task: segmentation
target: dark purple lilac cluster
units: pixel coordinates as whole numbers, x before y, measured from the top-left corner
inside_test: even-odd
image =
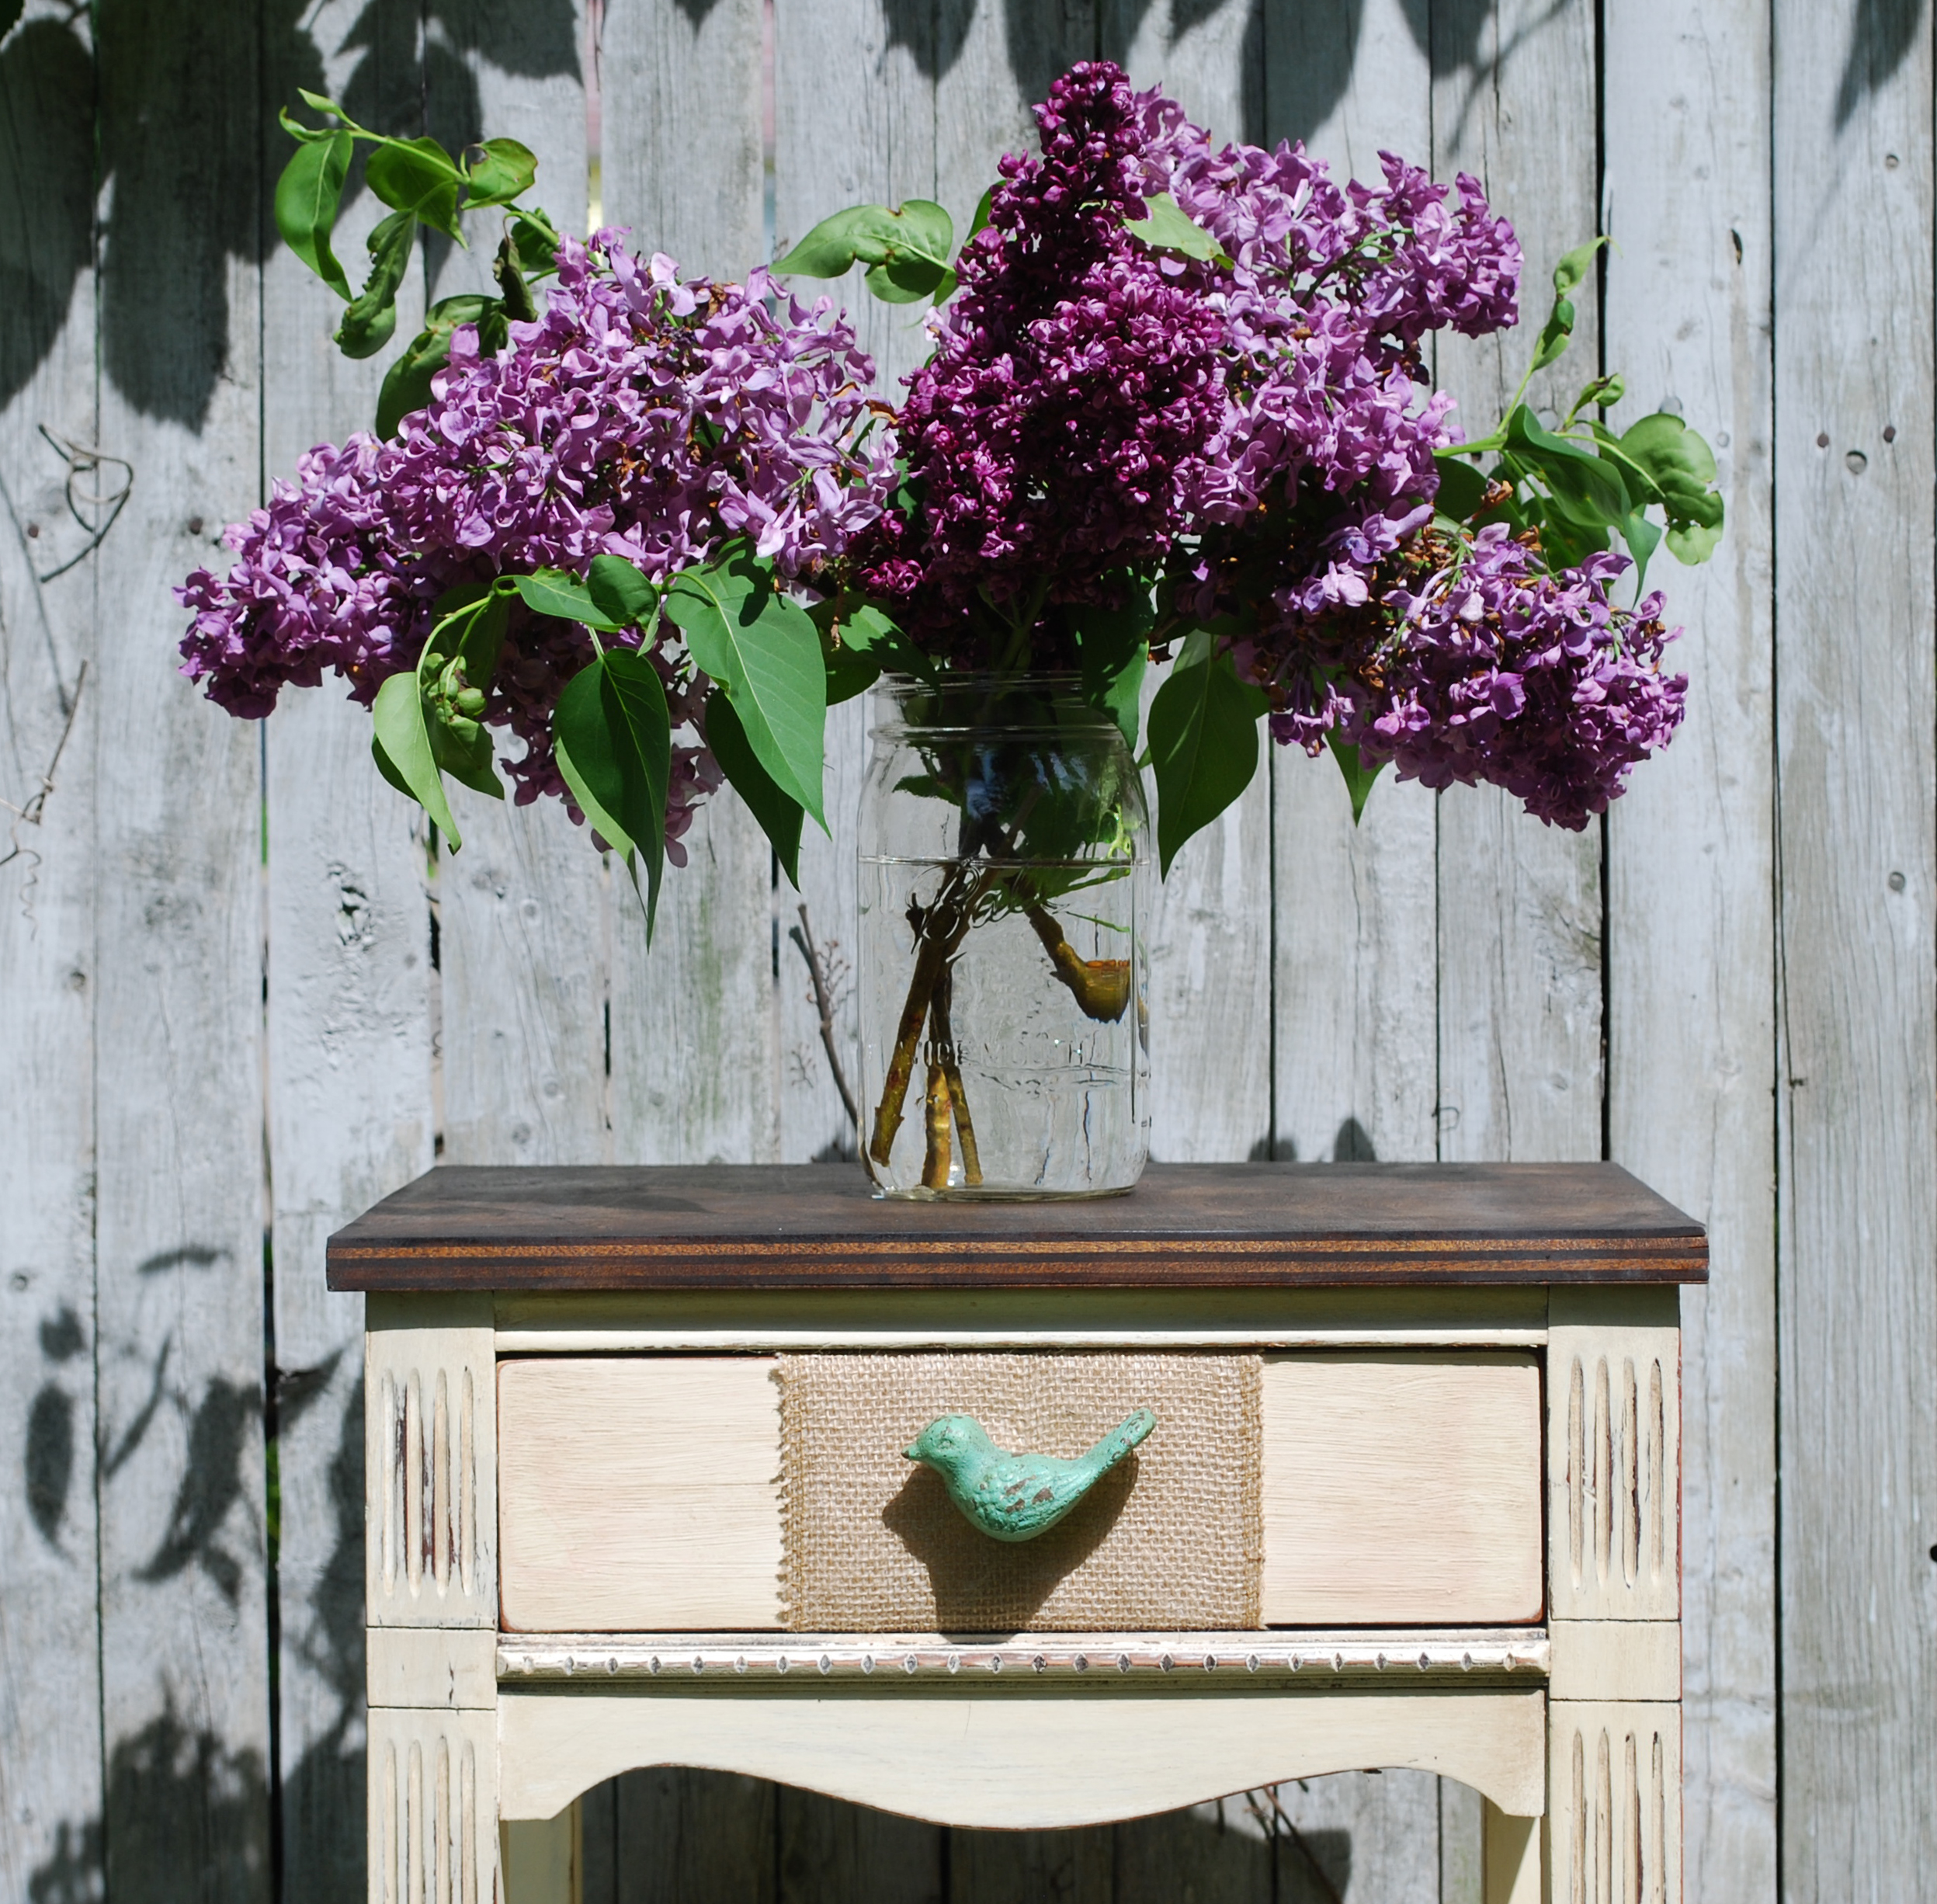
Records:
[[[710,558],[729,537],[745,537],[783,578],[810,574],[879,516],[894,476],[887,440],[866,440],[872,364],[828,300],[804,307],[753,273],[745,287],[679,280],[667,258],[636,260],[611,231],[564,242],[547,309],[535,323],[512,325],[510,348],[495,358],[480,355],[474,328],[458,331],[430,406],[408,417],[388,443],[361,434],[300,458],[297,483],[276,483],[269,506],[226,534],[238,559],[225,578],[199,569],[179,592],[195,618],[182,646],[186,672],[234,714],[266,715],[283,685],[311,686],[334,672],[368,705],[386,678],[417,662],[438,597],[456,584],[550,566],[581,573],[599,553],[622,555],[657,581]],[[486,718],[526,742],[524,758],[509,763],[520,802],[564,790],[551,750],[549,721],[561,690],[593,652],[584,629],[513,604],[503,657],[490,687]],[[694,736],[674,749],[668,851],[719,774],[696,733],[707,683],[695,674],[669,620],[654,630],[651,655],[667,685],[675,724]]]
[[[1214,147],[1175,102],[1101,63],[1072,68],[1039,110],[1040,156],[1006,160],[987,228],[963,249],[960,294],[936,316],[935,356],[911,378],[900,435],[920,502],[911,516],[889,515],[856,549],[861,586],[891,599],[919,646],[953,665],[1068,665],[1075,654],[1068,609],[1116,599],[1129,581],[1157,590],[1161,635],[1210,625],[1272,701],[1274,735],[1317,751],[1330,732],[1433,786],[1482,780],[1507,787],[1549,822],[1581,827],[1679,721],[1685,680],[1661,672],[1658,596],[1630,613],[1609,603],[1607,585],[1627,565],[1610,555],[1557,575],[1502,529],[1429,533],[1453,399],[1431,388],[1418,346],[1437,328],[1480,336],[1515,323],[1522,255],[1511,228],[1464,174],[1450,193],[1388,153],[1382,187],[1338,183],[1298,145]],[[1127,228],[1162,193],[1218,242],[1214,258],[1147,245]]]
[[[912,377],[898,432],[921,506],[912,519],[890,519],[862,558],[863,587],[902,606],[909,633],[925,651],[961,665],[988,665],[1058,625],[1060,610],[1084,603],[1121,604],[1124,572],[1146,569],[1167,554],[1189,505],[1179,472],[1198,467],[1226,406],[1218,361],[1227,324],[1193,278],[1175,272],[1124,227],[1144,210],[1133,177],[1144,139],[1136,98],[1114,67],[1079,65],[1054,85],[1050,102],[1037,109],[1043,151],[1036,158],[1004,158],[985,228],[966,245],[956,266],[961,290],[936,318],[934,356]]]

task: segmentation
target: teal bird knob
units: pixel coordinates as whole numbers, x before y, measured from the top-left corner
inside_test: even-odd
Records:
[[[1064,1519],[1099,1480],[1148,1436],[1156,1425],[1155,1415],[1141,1407],[1084,1454],[1074,1459],[1005,1451],[996,1447],[977,1422],[968,1416],[948,1416],[935,1419],[903,1453],[907,1458],[926,1464],[939,1475],[956,1506],[971,1524],[992,1538],[1005,1542],[1022,1542],[1037,1537]]]

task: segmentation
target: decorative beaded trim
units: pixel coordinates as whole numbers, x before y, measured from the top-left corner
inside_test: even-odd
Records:
[[[1547,1676],[1550,1647],[1545,1629],[1533,1628],[1465,1631],[1417,1631],[1017,1635],[983,1642],[935,1635],[692,1635],[498,1636],[498,1676],[512,1682],[584,1677],[742,1680],[749,1677],[883,1677],[889,1680],[1094,1676],[1099,1680],[1152,1674],[1177,1680],[1206,1676],[1312,1680],[1373,1676]]]

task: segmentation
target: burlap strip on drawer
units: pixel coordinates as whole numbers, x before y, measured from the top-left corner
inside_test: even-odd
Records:
[[[1257,1625],[1262,1538],[1259,1475],[1261,1358],[1247,1354],[1007,1353],[867,1354],[838,1353],[781,1356],[783,1619],[792,1630],[960,1632],[1245,1628]],[[1158,1426],[1139,1450],[1098,1483],[1067,1520],[1030,1543],[1000,1544],[970,1526],[949,1500],[939,1476],[900,1453],[930,1420],[942,1414],[972,1414],[1001,1448],[1070,1457],[1082,1452],[1139,1405],[1154,1410]]]

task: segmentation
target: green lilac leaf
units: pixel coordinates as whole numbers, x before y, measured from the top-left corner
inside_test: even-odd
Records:
[[[529,277],[542,277],[555,271],[557,238],[548,228],[550,221],[540,212],[533,216],[513,217],[507,235],[515,250],[519,268]]]
[[[769,572],[742,554],[723,565],[682,572],[666,595],[666,610],[685,633],[693,660],[731,699],[752,751],[775,781],[826,830],[822,800],[827,678],[817,632],[806,611],[773,589]]]
[[[1533,465],[1546,482],[1554,503],[1575,526],[1588,530],[1612,526],[1633,512],[1633,504],[1618,468],[1582,444],[1548,430],[1523,403],[1509,416],[1506,433],[1509,452],[1517,461]]]
[[[992,185],[984,191],[974,210],[967,233],[963,241],[964,246],[991,224],[992,201],[996,187]]]
[[[1227,653],[1210,654],[1210,638],[1199,631],[1189,638],[1179,661],[1153,699],[1149,719],[1150,747],[1158,788],[1160,869],[1165,876],[1182,846],[1240,797],[1255,773],[1258,756],[1257,721],[1269,704],[1260,690],[1238,680]]]
[[[828,705],[831,707],[854,698],[865,691],[879,679],[883,670],[881,662],[874,655],[842,646],[835,646],[823,640],[823,655]]]
[[[335,337],[344,354],[356,360],[370,357],[386,346],[394,331],[396,318],[394,300],[409,263],[415,231],[415,214],[401,210],[384,218],[373,229],[366,243],[373,262],[363,290],[346,308]]]
[[[324,95],[299,87],[296,89],[300,99],[313,109],[321,113],[326,113],[347,121],[350,116],[339,103]]]
[[[1656,412],[1637,422],[1619,440],[1618,450],[1644,470],[1658,489],[1668,526],[1666,540],[1670,551],[1683,563],[1693,565],[1707,559],[1720,541],[1725,517],[1724,500],[1713,486],[1718,474],[1712,450],[1703,439],[1670,412]]]
[[[308,127],[293,117],[287,107],[279,108],[278,121],[281,127],[291,137],[301,144],[326,142],[338,136],[338,128],[328,127],[318,128]]]
[[[901,260],[925,262],[939,273],[948,266],[953,246],[953,223],[944,207],[932,201],[911,199],[897,209],[872,204],[852,207],[821,221],[772,268],[776,273],[824,278],[840,277],[857,262],[874,267]]]
[[[1134,752],[1140,721],[1140,690],[1147,662],[1148,638],[1156,622],[1154,606],[1147,592],[1133,594],[1127,606],[1117,610],[1091,607],[1079,610],[1075,618],[1084,699],[1092,706],[1109,715],[1124,734],[1126,742]]]
[[[500,138],[486,141],[477,149],[483,156],[469,164],[464,203],[467,209],[505,203],[521,195],[534,183],[538,160],[529,149],[515,140]]]
[[[1342,742],[1334,731],[1327,733],[1328,745],[1345,781],[1349,797],[1355,827],[1360,822],[1366,804],[1376,779],[1387,763],[1381,762],[1368,767],[1363,765],[1358,745]]]
[[[353,150],[353,139],[347,131],[338,131],[325,140],[300,144],[279,177],[275,193],[274,212],[279,233],[291,251],[347,304],[352,296],[345,271],[332,252],[330,240]]]
[[[439,142],[425,137],[406,141],[387,140],[375,147],[366,160],[365,178],[371,190],[384,203],[409,213],[459,242],[462,241],[457,217],[457,203],[461,175],[456,165]]]
[[[516,592],[534,613],[586,626],[601,633],[616,633],[627,624],[602,613],[586,584],[566,571],[541,569],[512,578]]]
[[[656,613],[659,590],[633,563],[620,556],[605,553],[594,558],[589,565],[585,585],[595,607],[618,627],[644,627]]]
[[[461,848],[461,839],[450,808],[432,743],[418,677],[414,670],[392,676],[380,686],[373,706],[373,745],[378,764],[386,777],[422,805],[455,852]]]
[[[1158,193],[1145,196],[1146,216],[1144,219],[1125,221],[1123,228],[1151,249],[1199,260],[1229,264],[1232,262],[1213,235],[1191,219],[1169,193]]]
[[[375,424],[377,435],[385,439],[394,436],[404,416],[427,406],[433,399],[432,377],[447,361],[451,335],[460,323],[482,324],[489,313],[498,308],[498,301],[476,294],[463,294],[438,301],[427,314],[427,326],[387,371],[380,393]]]
[[[1566,252],[1554,269],[1552,280],[1557,298],[1566,297],[1584,283],[1592,267],[1596,252],[1609,241],[1604,235],[1589,240]]]
[[[1435,506],[1441,513],[1457,521],[1469,519],[1482,507],[1487,485],[1486,478],[1474,465],[1449,450],[1435,453],[1439,481]]]
[[[776,783],[755,756],[729,697],[717,688],[706,700],[705,729],[707,744],[727,780],[734,786],[771,843],[779,863],[797,891],[800,889],[798,867],[804,818],[803,807]]]
[[[869,290],[880,301],[892,304],[910,304],[939,295],[944,281],[952,280],[954,273],[946,266],[939,266],[926,259],[900,258],[870,267],[863,280]]]
[[[637,843],[620,815],[625,803],[624,778],[619,757],[620,740],[613,735],[602,693],[606,657],[601,656],[574,675],[559,695],[553,719],[553,744],[561,773],[574,800],[593,829],[623,859],[634,853]]]
[[[1552,273],[1555,297],[1550,314],[1540,332],[1532,367],[1536,371],[1547,367],[1564,353],[1571,339],[1576,315],[1571,294],[1586,280],[1597,251],[1609,241],[1603,235],[1591,240],[1564,254]]]
[[[606,651],[601,693],[610,728],[616,738],[623,784],[622,812],[647,872],[646,908],[649,943],[664,871],[665,825],[671,777],[671,718],[664,683],[651,660],[637,650],[617,646]]]

